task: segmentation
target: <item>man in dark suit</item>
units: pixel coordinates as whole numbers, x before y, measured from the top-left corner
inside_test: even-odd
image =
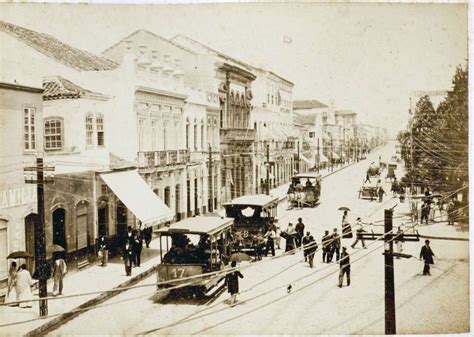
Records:
[[[133,233],[132,245],[134,256],[134,266],[136,267],[140,267],[141,261],[141,254],[143,247],[143,240],[142,235],[140,230],[134,230]]]
[[[420,255],[420,260],[421,258],[424,260],[424,264],[423,275],[430,275],[430,264],[434,264],[434,262],[433,258],[435,255],[431,249],[429,245],[430,241],[429,240],[425,240],[425,245],[421,248]]]
[[[338,285],[340,289],[342,287],[344,274],[346,274],[347,282],[347,286],[350,286],[350,257],[347,251],[346,247],[342,247],[342,251],[341,255],[340,264],[339,283]]]

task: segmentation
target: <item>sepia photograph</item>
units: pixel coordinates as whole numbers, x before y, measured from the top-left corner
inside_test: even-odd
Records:
[[[469,2],[308,1],[300,2],[150,2],[138,4],[117,1],[98,2],[0,2],[0,336],[149,335],[385,335],[470,334],[469,155]]]

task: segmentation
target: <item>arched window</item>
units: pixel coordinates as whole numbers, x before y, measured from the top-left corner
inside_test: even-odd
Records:
[[[194,144],[194,150],[197,151],[198,147],[198,143],[197,145],[198,139],[198,130],[197,121],[198,120],[194,119],[194,138],[193,136]]]
[[[45,150],[61,150],[63,146],[63,138],[62,119],[57,117],[52,118],[48,119],[44,122],[44,139],[45,143],[44,146]]]
[[[93,114],[87,114],[85,117],[86,138],[86,146],[93,146],[94,131],[93,124],[94,120],[93,122],[94,117]]]
[[[103,146],[105,145],[104,128],[104,119],[102,114],[97,114],[96,120],[97,138],[97,145],[99,146]]]
[[[190,148],[189,144],[189,140],[190,126],[189,118],[187,118],[186,121],[186,132],[185,130],[186,136],[185,134],[186,140],[186,149],[189,149]]]
[[[205,120],[201,119],[201,148],[204,152],[205,148],[205,139],[204,135],[205,137],[204,126],[204,121]]]

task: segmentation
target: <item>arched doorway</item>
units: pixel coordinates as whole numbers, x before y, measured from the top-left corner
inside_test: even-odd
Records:
[[[164,201],[167,206],[170,207],[171,197],[170,191],[170,187],[168,185],[166,188],[165,186],[164,193]]]
[[[37,214],[31,213],[26,216],[24,221],[25,229],[25,251],[35,256],[35,226],[37,219]],[[32,274],[34,270],[34,259],[26,259],[27,268]]]
[[[180,184],[177,184],[175,187],[175,213],[176,219],[177,221],[181,220],[180,210],[181,196],[180,188]]]
[[[124,205],[119,199],[116,206],[116,232],[117,238],[119,245],[122,245],[122,243],[125,239],[127,235],[127,209]]]
[[[53,221],[53,244],[59,245],[63,247],[63,248],[67,250],[66,231],[65,224],[66,212],[64,208],[56,208],[58,209],[54,210],[52,215]]]
[[[98,206],[97,210],[98,214],[97,213],[98,223],[98,237],[103,236],[107,236],[108,232],[108,205],[106,200],[102,200],[98,202]]]

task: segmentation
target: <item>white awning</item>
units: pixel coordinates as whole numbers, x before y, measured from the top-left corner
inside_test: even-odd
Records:
[[[304,161],[310,165],[310,167],[316,166],[315,165],[315,161],[316,160],[312,159],[311,160],[304,156],[305,155],[300,154],[300,158]]]
[[[319,156],[319,161],[320,163],[329,162],[329,161],[326,156],[322,153],[320,153]]]
[[[145,225],[153,225],[172,220],[174,215],[171,209],[155,194],[138,173],[135,169],[127,171],[116,172],[100,174],[100,177],[129,210]]]

